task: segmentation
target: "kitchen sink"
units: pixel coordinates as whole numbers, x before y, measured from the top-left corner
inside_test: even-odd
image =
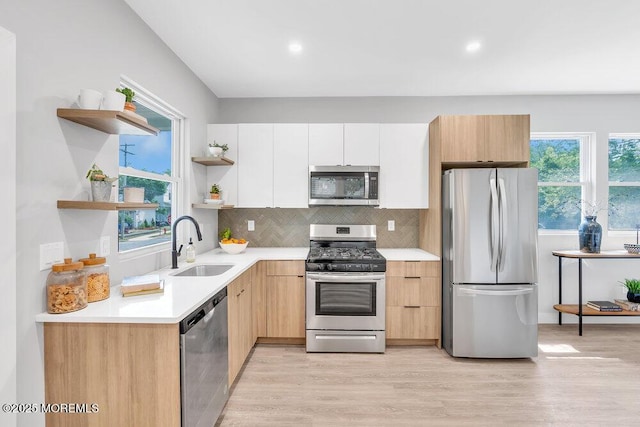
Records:
[[[234,267],[234,264],[201,264],[189,268],[178,273],[172,274],[175,276],[201,277],[214,276],[220,275],[224,273],[233,267]]]

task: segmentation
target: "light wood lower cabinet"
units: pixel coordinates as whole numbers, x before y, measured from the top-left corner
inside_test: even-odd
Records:
[[[100,427],[123,426],[175,427],[180,425],[180,371],[179,324],[117,324],[95,323],[44,323],[45,402],[52,404],[68,403],[87,404],[96,403],[100,411],[92,413],[58,413],[48,412],[45,417],[47,427]]]
[[[252,302],[251,269],[241,275],[227,286],[228,306],[228,324],[229,366],[229,386],[231,386],[242,367],[255,342],[252,312],[253,311]]]
[[[305,338],[305,292],[304,261],[266,261],[266,338]]]
[[[386,280],[386,337],[389,344],[411,344],[414,339],[416,344],[422,343],[426,340],[432,340],[440,348],[441,314],[441,296],[440,261],[388,261],[387,265]]]

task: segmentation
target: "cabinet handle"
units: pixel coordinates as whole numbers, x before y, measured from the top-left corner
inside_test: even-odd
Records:
[[[403,278],[408,279],[419,279],[422,277],[418,276],[406,276]]]
[[[404,308],[420,308],[420,306],[416,305],[405,305]]]
[[[299,275],[296,277],[300,278],[304,278],[304,275]]]
[[[239,297],[243,292],[244,294],[245,289],[242,289],[236,296]]]

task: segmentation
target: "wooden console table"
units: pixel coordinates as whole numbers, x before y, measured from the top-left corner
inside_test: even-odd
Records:
[[[582,259],[640,259],[640,254],[631,254],[624,250],[612,251],[602,251],[599,253],[584,253],[580,251],[572,250],[570,251],[552,251],[553,255],[558,257],[559,262],[558,267],[559,298],[558,303],[553,308],[559,312],[558,324],[562,325],[562,313],[573,314],[578,316],[579,320],[579,335],[582,336],[582,316],[640,316],[640,312],[626,310],[614,312],[603,312],[593,309],[582,304]],[[578,260],[578,304],[562,304],[562,262],[563,258],[572,258]]]

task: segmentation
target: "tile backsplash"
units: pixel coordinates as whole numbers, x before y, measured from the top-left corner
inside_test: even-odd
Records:
[[[378,209],[369,207],[311,207],[306,209],[265,208],[257,209],[241,208],[219,211],[218,224],[219,230],[229,227],[232,231],[233,236],[245,238],[250,241],[250,246],[257,247],[303,247],[309,245],[309,224],[375,224],[377,228],[377,246],[381,248],[411,248],[418,247],[419,216],[419,210]],[[247,220],[255,220],[255,231],[247,231]],[[395,220],[395,231],[387,231],[388,220]]]

